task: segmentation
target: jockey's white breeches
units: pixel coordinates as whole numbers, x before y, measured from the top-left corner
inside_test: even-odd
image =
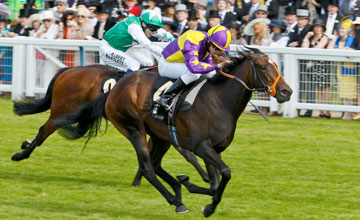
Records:
[[[195,74],[191,72],[190,72],[185,63],[170,63],[166,61],[163,57],[161,57],[158,64],[158,68],[160,76],[176,79],[180,77],[185,84],[187,85],[195,81],[201,77],[202,75],[206,75],[209,78],[213,77],[216,73],[216,71],[215,70],[210,72],[206,74]]]
[[[140,69],[140,65],[145,66],[155,66],[155,61],[154,57],[150,51],[146,50],[146,52],[142,48],[135,49],[134,47],[130,48],[125,52],[115,49],[108,44],[105,40],[101,40],[101,45],[99,49],[99,53],[100,57],[104,62],[106,64],[121,70],[126,71],[129,69],[135,71]]]

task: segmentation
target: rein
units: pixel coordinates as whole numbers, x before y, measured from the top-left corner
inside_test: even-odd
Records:
[[[233,75],[228,74],[222,71],[224,70],[221,69],[219,70],[222,75],[228,78],[233,79],[240,83],[248,90],[252,92],[257,91],[264,91],[268,94],[272,96],[275,96],[276,94],[276,88],[275,88],[281,76],[281,75],[275,63],[273,63],[269,58],[270,63],[273,64],[273,65],[275,69],[278,74],[277,78],[271,86],[266,85],[266,84],[257,72],[254,65],[254,61],[260,57],[269,56],[264,54],[264,55],[259,56],[251,60],[250,59],[251,71],[254,72],[255,79],[258,77],[263,85],[265,87],[263,88],[251,88],[248,86],[247,86],[245,82],[239,78]]]

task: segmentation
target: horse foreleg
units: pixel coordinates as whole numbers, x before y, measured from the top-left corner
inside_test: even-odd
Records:
[[[201,166],[198,162],[197,159],[193,153],[183,148],[178,146],[174,146],[176,150],[182,154],[188,162],[192,164],[196,169],[199,173],[203,180],[203,181],[208,182],[209,182],[209,177],[208,175]]]
[[[32,142],[30,142],[27,140],[26,140],[23,142],[21,147],[23,150],[22,152],[13,154],[11,159],[14,161],[18,161],[29,158],[31,154],[37,146],[40,146],[46,138],[54,132],[57,128],[51,124],[52,123],[48,120],[42,127],[41,126],[38,133]]]
[[[219,185],[216,189],[213,198],[213,202],[204,207],[202,211],[205,217],[208,217],[214,213],[217,206],[220,203],[222,195],[224,191],[227,184],[231,177],[231,171],[229,167],[223,162],[220,156],[214,149],[208,141],[203,141],[195,150],[195,154],[201,157],[207,164],[211,164],[212,165],[220,171],[221,177],[222,177]]]
[[[207,170],[209,174],[210,180],[210,188],[208,188],[200,187],[194,184],[189,182],[189,176],[183,174],[181,175],[177,175],[178,180],[187,188],[190,193],[204,194],[208,195],[213,196],[216,190],[219,185],[219,173],[218,169],[211,165],[205,162]]]

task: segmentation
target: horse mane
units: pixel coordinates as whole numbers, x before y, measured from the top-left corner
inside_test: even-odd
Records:
[[[237,50],[237,51],[229,56],[229,57],[232,62],[233,63],[226,64],[223,69],[224,72],[228,74],[232,75],[235,73],[234,71],[236,67],[243,63],[246,59],[250,57],[251,54],[259,53],[262,54],[263,52],[256,48],[252,48],[241,45]],[[220,72],[217,72],[210,80],[211,82],[216,83],[221,82],[227,79],[229,79],[228,78],[220,74]]]

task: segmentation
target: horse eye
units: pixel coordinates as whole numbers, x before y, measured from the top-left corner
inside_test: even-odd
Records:
[[[261,66],[262,71],[263,70],[266,70],[266,66]]]

